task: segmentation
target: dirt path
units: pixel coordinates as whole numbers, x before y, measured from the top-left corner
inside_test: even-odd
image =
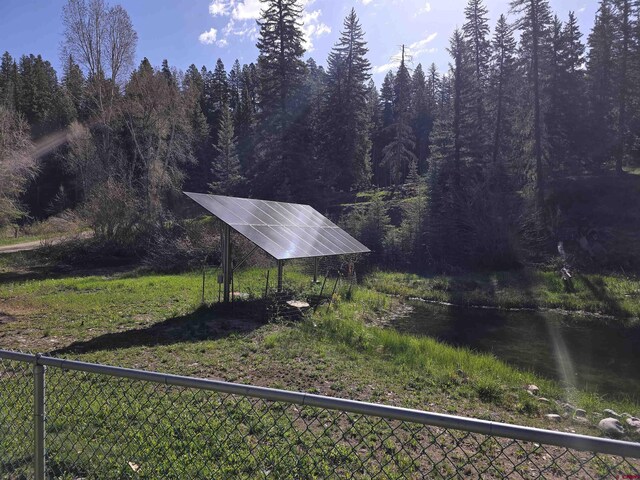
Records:
[[[51,238],[26,242],[4,246],[0,246],[0,255],[3,254],[34,250],[42,246],[44,241],[50,244],[57,244],[75,237],[67,234],[66,236],[55,237]],[[93,232],[86,231],[79,234],[78,237],[85,239],[93,236]]]

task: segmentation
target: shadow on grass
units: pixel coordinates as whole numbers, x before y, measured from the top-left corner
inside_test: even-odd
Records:
[[[211,307],[203,306],[188,314],[168,319],[143,328],[104,334],[87,341],[75,342],[66,347],[52,351],[50,355],[80,354],[106,350],[119,349],[142,346],[168,345],[177,343],[194,342],[224,338],[234,334],[251,332],[265,323],[264,316],[264,305],[261,300],[237,302],[231,305],[215,304]]]
[[[0,461],[0,478],[8,478],[12,479],[15,478],[17,479],[28,478],[23,472],[29,468],[33,463],[33,456],[29,455],[16,460],[6,461]],[[3,476],[4,474],[8,474],[8,477]]]
[[[133,272],[138,265],[128,264],[99,267],[94,267],[84,268],[65,265],[39,266],[30,266],[24,267],[18,271],[11,271],[0,274],[0,285],[12,283],[20,283],[33,280],[37,280],[60,279],[82,277],[99,276],[108,276]]]
[[[578,277],[595,297],[605,305],[609,311],[607,313],[619,316],[623,316],[628,317],[632,314],[624,308],[622,306],[617,299],[612,296],[608,291],[602,278],[597,278],[594,282],[584,275],[578,273]]]

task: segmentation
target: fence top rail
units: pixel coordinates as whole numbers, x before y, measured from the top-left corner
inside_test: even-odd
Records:
[[[397,420],[432,426],[563,447],[577,450],[594,452],[632,458],[640,458],[640,443],[636,443],[548,430],[411,409],[305,393],[191,377],[97,364],[51,357],[10,351],[0,349],[0,359],[47,366],[67,370],[71,370],[188,388],[205,390],[301,405]]]

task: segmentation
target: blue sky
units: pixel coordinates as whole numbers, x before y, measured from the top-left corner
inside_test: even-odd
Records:
[[[425,66],[435,62],[441,70],[447,67],[449,60],[446,50],[449,38],[454,29],[463,23],[463,9],[468,0],[353,0],[347,1],[325,0],[301,0],[304,4],[304,26],[308,52],[318,63],[324,65],[329,51],[339,35],[343,19],[351,7],[355,7],[364,29],[370,50],[369,55],[376,83],[380,83],[386,71],[394,66],[394,60],[403,44],[407,45],[414,66],[421,62]],[[169,64],[183,70],[193,63],[200,67],[204,65],[211,69],[218,57],[222,58],[228,70],[236,57],[243,63],[254,61],[257,56],[255,45],[257,31],[255,19],[259,15],[260,0],[123,0],[118,2],[128,11],[139,38],[137,53],[138,61],[145,56],[155,65],[160,65],[163,59],[168,59]],[[40,54],[51,62],[60,74],[59,47],[63,30],[61,14],[65,0],[0,0],[0,52],[9,51],[15,58],[28,53]],[[597,6],[596,0],[551,0],[552,9],[564,20],[571,9],[576,12],[585,40],[592,26]],[[484,0],[489,10],[492,26],[500,13],[509,13],[509,2],[504,0]]]

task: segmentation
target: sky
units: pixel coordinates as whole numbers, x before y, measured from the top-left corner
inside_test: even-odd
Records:
[[[386,72],[397,65],[401,45],[406,45],[412,67],[421,62],[425,68],[434,62],[440,70],[448,69],[449,57],[446,50],[451,33],[464,22],[463,10],[468,0],[300,0],[304,6],[303,25],[307,57],[312,56],[319,65],[325,65],[328,53],[339,37],[343,20],[351,8],[355,8],[366,34],[373,77],[376,84],[380,84]],[[256,40],[258,31],[256,21],[260,12],[260,0],[106,0],[111,4],[119,3],[127,10],[138,35],[137,62],[146,56],[156,67],[166,58],[170,65],[182,70],[193,64],[213,69],[217,58],[222,58],[228,71],[236,57],[242,63],[249,63],[257,58]],[[61,18],[64,0],[0,0],[0,53],[6,51],[16,58],[24,54],[40,54],[54,66],[61,76],[60,45],[64,29]],[[570,11],[575,11],[585,40],[593,24],[597,6],[596,0],[550,0],[553,11],[564,21]],[[492,28],[500,13],[509,14],[509,0],[485,0]]]

